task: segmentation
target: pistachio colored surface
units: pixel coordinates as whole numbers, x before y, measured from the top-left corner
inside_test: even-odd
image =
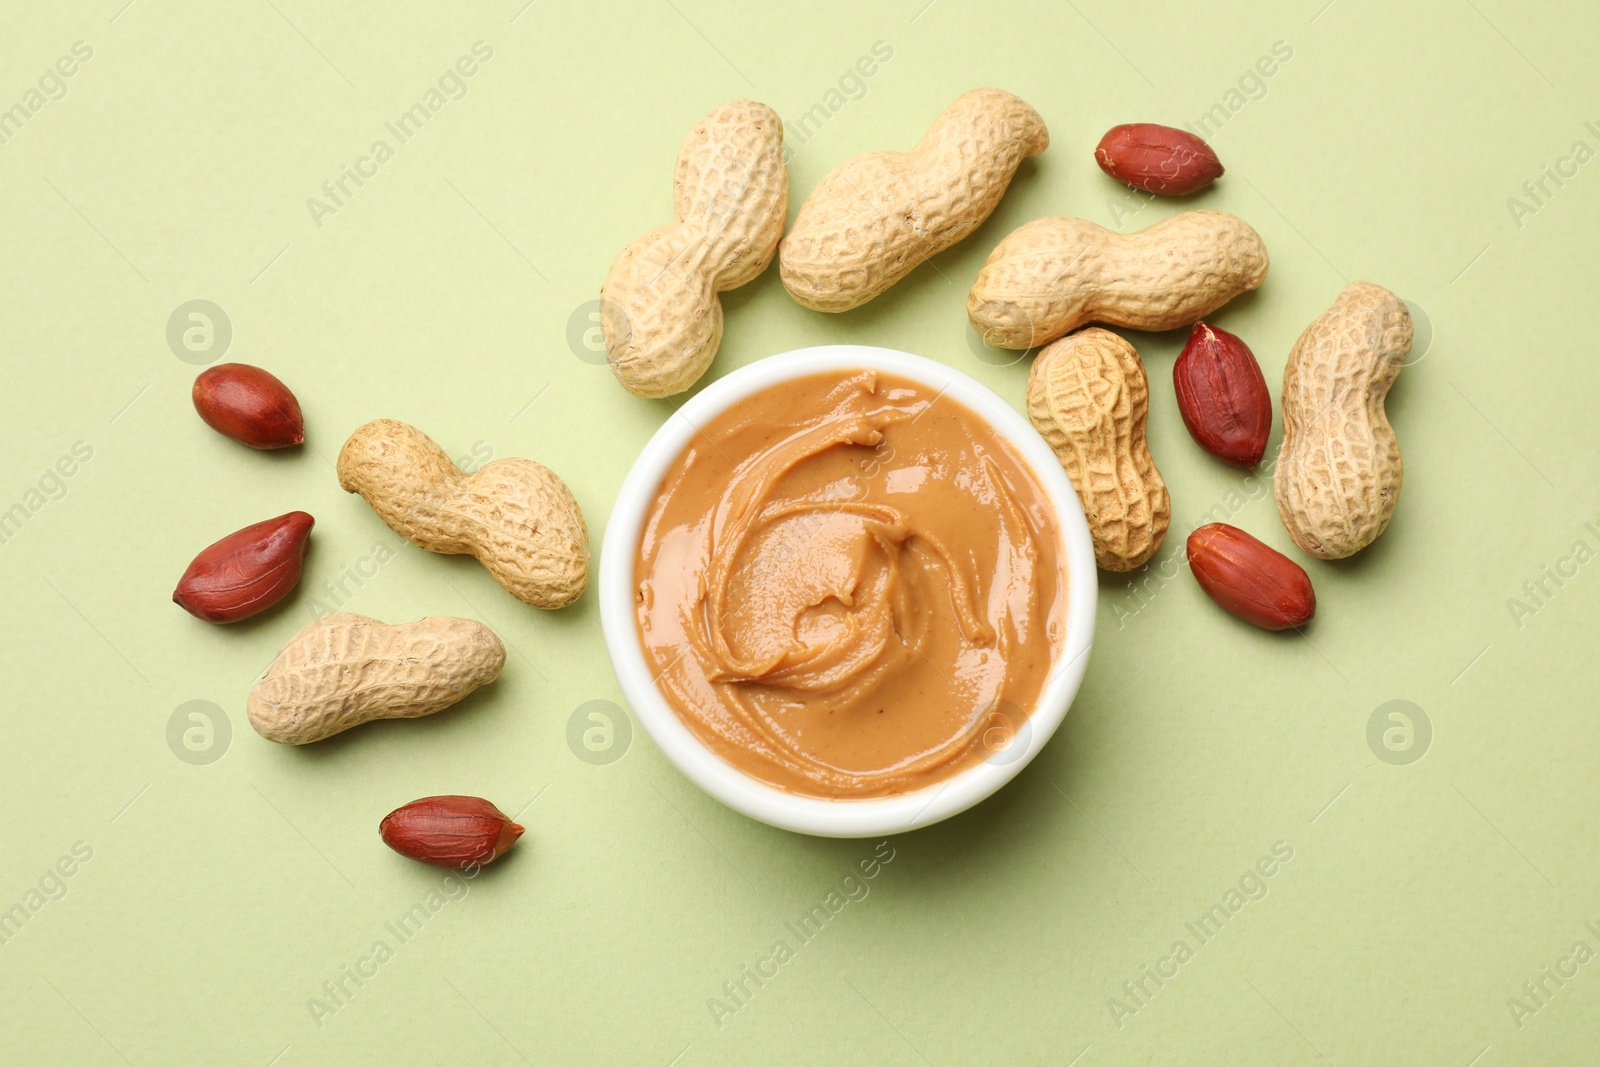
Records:
[[[1593,351],[1600,184],[1600,16],[1591,4],[1345,0],[1179,7],[1153,3],[739,2],[355,4],[109,2],[13,5],[0,38],[0,105],[19,103],[79,40],[93,52],[0,144],[2,506],[26,514],[1,544],[0,907],[39,905],[0,948],[0,1063],[106,1064],[593,1063],[1508,1064],[1586,1063],[1600,1044],[1600,956],[1576,966],[1575,942],[1600,953],[1600,658],[1600,364]],[[1065,213],[1127,233],[1187,208],[1225,209],[1249,221],[1271,249],[1271,277],[1216,316],[1253,347],[1276,394],[1289,347],[1350,280],[1374,280],[1413,302],[1418,342],[1386,405],[1407,462],[1403,498],[1385,535],[1351,560],[1325,564],[1295,551],[1277,517],[1269,480],[1218,464],[1187,438],[1168,383],[1184,334],[1132,335],[1150,374],[1150,446],[1172,492],[1173,529],[1149,569],[1102,581],[1100,633],[1081,695],[1053,742],[1015,782],[968,814],[883,844],[805,839],[746,821],[694,790],[620,712],[591,593],[558,613],[519,604],[473,561],[406,545],[336,480],[332,462],[347,434],[373,417],[410,421],[466,465],[526,455],[571,484],[597,548],[616,486],[671,404],[628,396],[604,366],[596,295],[618,249],[670,216],[673,163],[686,129],[722,101],[753,97],[784,116],[794,206],[844,157],[914,143],[940,108],[975,86],[1003,87],[1037,108],[1052,133],[983,226],[860,310],[824,316],[795,305],[772,270],[725,297],[726,335],[706,381],[769,353],[840,340],[902,348],[962,367],[1022,406],[1028,360],[974,348],[964,296],[992,246],[1027,219]],[[255,737],[243,715],[250,682],[319,607],[396,621],[453,614],[487,622],[509,648],[502,678],[448,711],[289,749]],[[223,630],[191,618],[168,600],[194,552],[236,528],[298,507],[317,516],[303,589],[274,612]],[[168,347],[168,318],[192,299],[225,309],[231,342],[189,358],[260,363],[295,389],[309,429],[302,449],[258,454],[205,428],[188,402],[195,364]],[[1305,636],[1265,634],[1217,609],[1180,566],[1184,538],[1208,519],[1235,523],[1307,567],[1319,612]],[[468,884],[397,856],[378,840],[378,819],[404,802],[444,792],[485,796],[529,829],[513,852]],[[1099,172],[1091,151],[1105,129],[1128,120],[1196,124],[1228,170],[1193,201],[1149,203]],[[1187,928],[1215,905],[1228,917],[1204,942]],[[348,991],[315,1020],[307,1001],[341,980]],[[201,701],[222,709],[209,750]]]

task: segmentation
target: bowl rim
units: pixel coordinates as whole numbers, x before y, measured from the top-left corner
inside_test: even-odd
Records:
[[[810,835],[841,838],[884,836],[927,826],[964,811],[995,793],[1033,759],[1061,724],[1081,684],[1092,647],[1098,600],[1098,575],[1088,526],[1077,494],[1052,450],[1022,414],[987,386],[943,363],[899,350],[852,344],[830,344],[777,353],[732,371],[690,398],[664,422],[642,449],[620,487],[603,536],[598,586],[602,630],[615,674],[634,715],[666,757],[697,786],[732,809],[772,826]],[[747,775],[706,747],[683,722],[656,685],[645,660],[634,617],[634,563],[644,519],[667,470],[702,426],[748,397],[791,379],[860,368],[901,375],[957,400],[1011,444],[1055,508],[1068,574],[1065,642],[1037,704],[1011,744],[989,759],[925,789],[887,797],[837,800],[792,794]]]

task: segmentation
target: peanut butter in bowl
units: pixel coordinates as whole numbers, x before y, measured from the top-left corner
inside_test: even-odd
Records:
[[[883,369],[845,367],[778,381],[702,421],[667,468],[642,517],[632,569],[636,634],[653,684],[693,737],[736,771],[790,794],[836,801],[891,797],[939,786],[996,754],[996,742],[1020,731],[1045,692],[1066,643],[1069,569],[1058,508],[1007,436],[943,389]]]

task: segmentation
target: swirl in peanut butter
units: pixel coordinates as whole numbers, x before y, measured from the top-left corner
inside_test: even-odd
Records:
[[[907,793],[950,777],[1001,749],[1037,703],[1064,639],[1066,579],[1057,521],[1026,464],[990,426],[962,405],[906,378],[863,371],[819,375],[788,382],[746,399],[704,427],[667,471],[647,519],[636,559],[637,623],[647,662],[669,704],[697,737],[725,760],[760,780],[796,793],[834,799]]]

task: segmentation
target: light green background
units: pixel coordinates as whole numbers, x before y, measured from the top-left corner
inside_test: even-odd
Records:
[[[692,0],[356,4],[105,2],[14,6],[0,35],[0,106],[10,106],[80,39],[94,55],[0,150],[4,509],[21,502],[76,441],[94,453],[1,549],[0,908],[21,901],[78,841],[94,854],[0,951],[0,1062],[22,1064],[622,1063],[1537,1064],[1590,1062],[1600,1039],[1600,961],[1590,962],[1517,1027],[1506,1002],[1600,925],[1596,703],[1600,564],[1561,563],[1579,540],[1600,549],[1594,316],[1600,163],[1588,163],[1517,220],[1506,202],[1582,142],[1600,150],[1599,18],[1581,2],[1306,0],[1230,4],[822,2],[788,6]],[[415,422],[460,457],[530,455],[570,481],[598,546],[616,488],[670,405],[627,396],[599,364],[585,314],[616,251],[669,216],[672,161],[686,129],[719,101],[752,95],[795,122],[819,101],[828,114],[791,159],[791,208],[847,154],[910,144],[959,92],[985,84],[1013,90],[1041,110],[1053,136],[984,227],[861,311],[829,318],[797,307],[771,272],[726,299],[727,331],[713,376],[777,351],[838,340],[893,346],[950,362],[1021,403],[1027,365],[973,352],[963,296],[990,247],[1022,221],[1062,212],[1133,230],[1191,205],[1141,202],[1097,171],[1090,150],[1107,126],[1132,119],[1190,123],[1219,103],[1225,178],[1191,204],[1242,214],[1272,249],[1271,278],[1213,320],[1248,339],[1275,387],[1291,343],[1349,279],[1375,279],[1413,301],[1432,328],[1388,405],[1407,460],[1404,496],[1388,534],[1353,562],[1307,562],[1321,603],[1306,637],[1264,635],[1222,614],[1182,571],[1182,540],[1214,505],[1272,545],[1290,547],[1263,485],[1205,457],[1184,433],[1168,382],[1182,335],[1134,335],[1152,378],[1150,441],[1173,492],[1175,524],[1151,571],[1103,581],[1097,646],[1078,702],[1048,749],[1004,792],[959,818],[889,842],[894,859],[808,944],[785,929],[874,853],[874,843],[813,840],[748,822],[691,787],[638,730],[619,762],[591,766],[567,745],[568,718],[586,701],[622,701],[602,647],[594,594],[556,615],[523,608],[473,563],[398,545],[363,502],[338,490],[330,461],[347,432],[374,416]],[[342,602],[386,621],[453,613],[487,621],[513,650],[502,680],[459,708],[426,721],[379,724],[302,751],[260,741],[242,715],[249,683],[344,573],[367,569]],[[226,358],[265,365],[296,389],[310,426],[304,450],[259,455],[211,433],[190,410],[191,366],[168,349],[167,318],[192,298],[219,304],[234,329]],[[385,926],[446,883],[382,846],[375,824],[396,804],[438,791],[478,793],[522,814],[528,836],[402,946]],[[191,619],[167,599],[192,554],[232,529],[298,507],[318,517],[303,588],[282,610],[225,630]],[[168,748],[168,717],[192,699],[224,708],[234,735],[220,760],[190,766]],[[1368,718],[1391,699],[1420,706],[1434,734],[1419,762],[1391,766],[1368,745]],[[494,55],[408,144],[384,130],[480,39]],[[1185,929],[1280,841],[1294,855],[1206,946]],[[306,202],[382,137],[397,154],[318,227]],[[1181,937],[1195,957],[1118,1027],[1108,1002]],[[394,955],[319,1027],[306,1002],[382,938]],[[782,939],[795,956],[719,1026],[707,1004]],[[880,40],[893,52],[855,97],[829,91]],[[1294,53],[1268,80],[1240,80],[1280,40]],[[1516,618],[1507,601],[1542,579],[1548,592]]]

